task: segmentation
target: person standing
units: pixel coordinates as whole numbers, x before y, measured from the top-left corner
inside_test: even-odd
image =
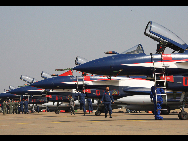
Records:
[[[153,98],[154,108],[155,121],[156,120],[161,120],[164,118],[160,116],[160,109],[162,108],[163,100],[161,95],[155,95],[158,94],[164,94],[165,93],[163,89],[161,88],[156,88],[154,85],[153,87],[152,85],[150,94],[151,102]],[[160,87],[159,84],[158,87]]]
[[[71,113],[72,116],[72,112],[75,116],[74,110],[75,102],[74,103],[74,99],[71,94],[70,96],[69,94],[69,99],[68,97],[69,101],[69,102]]]
[[[13,109],[12,113],[14,114],[15,108],[15,101],[12,100]]]
[[[89,110],[89,115],[91,111],[92,113],[93,111],[92,102],[90,98],[87,99]]]
[[[15,111],[16,114],[18,114],[18,107],[19,105],[17,101],[15,101],[13,105],[13,115]]]
[[[82,93],[80,93],[79,95],[78,93],[80,100],[80,111],[83,107],[84,117],[86,112],[85,103],[85,98],[86,94]]]
[[[12,103],[10,99],[8,104],[9,106],[9,114],[12,114],[13,110],[13,101]]]
[[[28,114],[28,101],[26,99],[24,102],[24,109],[25,109],[24,113],[27,114]]]
[[[3,115],[7,114],[6,113],[6,102],[4,101],[2,105],[3,105]]]
[[[23,115],[23,101],[21,99],[19,104],[20,106],[20,111],[18,112],[22,112]]]
[[[110,118],[112,118],[111,114],[112,114],[111,102],[111,100],[113,104],[114,103],[114,99],[113,98],[112,93],[113,92],[109,91],[109,86],[107,86],[106,89],[103,94],[101,101],[101,104],[104,100],[105,114],[105,119],[107,116],[108,110],[109,112]]]

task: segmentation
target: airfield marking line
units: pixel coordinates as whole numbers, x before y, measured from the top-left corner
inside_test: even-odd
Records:
[[[61,122],[49,122],[52,123],[63,123]]]
[[[27,123],[15,123],[18,124],[29,124]]]

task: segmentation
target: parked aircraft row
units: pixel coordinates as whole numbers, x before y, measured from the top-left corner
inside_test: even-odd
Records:
[[[115,51],[107,51],[106,54],[111,54],[109,56],[89,61],[82,57],[77,56],[75,62],[76,67],[69,68],[68,71],[60,75],[56,74],[49,74],[42,71],[41,76],[45,80],[38,81],[30,77],[21,75],[21,79],[30,84],[26,86],[9,90],[8,94],[13,94],[25,96],[30,96],[31,102],[35,103],[33,99],[38,96],[47,100],[41,104],[55,110],[57,114],[59,109],[69,109],[68,102],[68,95],[72,95],[76,102],[76,106],[79,107],[79,93],[85,93],[86,95],[85,99],[87,104],[87,99],[92,99],[93,106],[97,110],[96,115],[99,115],[104,110],[103,105],[99,103],[106,86],[109,86],[115,100],[115,104],[112,104],[112,108],[117,108],[124,104],[130,109],[135,110],[154,111],[154,105],[150,98],[151,87],[159,83],[163,82],[167,93],[167,97],[163,97],[164,104],[162,106],[165,110],[161,112],[168,115],[170,111],[181,107],[182,111],[179,115],[179,119],[187,119],[187,114],[184,109],[186,103],[188,86],[188,50],[187,52],[188,45],[179,37],[174,33],[160,24],[150,21],[149,21],[145,29],[144,34],[149,37],[158,42],[157,47],[156,54],[146,55],[141,44],[139,44],[122,53],[118,53]],[[174,50],[172,54],[166,54],[164,53],[166,46]],[[82,76],[74,76],[73,73],[74,70],[82,72]],[[156,78],[156,73],[160,73],[164,75],[160,75]],[[161,80],[161,82],[157,82],[156,79]],[[52,102],[51,106],[48,102]]]

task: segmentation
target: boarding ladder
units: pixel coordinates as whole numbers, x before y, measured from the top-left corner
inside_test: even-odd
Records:
[[[167,100],[166,85],[166,75],[165,71],[168,66],[169,65],[164,65],[160,68],[155,68],[154,66],[154,76],[155,80],[154,83],[155,81],[154,87],[155,85],[155,90],[156,102],[156,106],[157,104],[157,96],[160,95],[166,96],[165,102],[167,106]],[[164,94],[157,94],[157,88],[162,88],[164,90]],[[160,110],[169,110],[167,109],[157,109]],[[159,82],[160,84],[158,87]],[[161,78],[162,76],[162,80]]]
[[[76,89],[78,92],[78,87],[79,83],[78,85],[79,80],[82,80],[83,83],[81,84],[83,85],[82,88],[84,94],[85,92],[85,88],[84,77],[85,76],[81,77],[76,76],[77,82],[77,89]]]
[[[82,91],[85,95],[85,88],[84,77],[85,76],[81,77],[76,76],[77,86],[76,90],[78,93],[79,91],[78,92],[79,89],[78,85],[80,84],[78,84],[79,80],[82,80],[83,84]],[[78,97],[78,102],[79,100],[79,95]]]

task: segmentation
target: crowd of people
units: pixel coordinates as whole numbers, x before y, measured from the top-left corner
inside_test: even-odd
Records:
[[[2,104],[3,115],[8,114],[12,114],[17,113],[15,114],[20,114],[21,111],[22,115],[24,112],[24,114],[28,114],[28,103],[27,99],[24,101],[19,100],[21,101],[12,101],[14,100],[10,101],[12,100],[6,101],[5,100]]]
[[[26,99],[25,101],[17,100],[19,101],[9,100],[8,102],[6,101],[3,102],[1,106],[2,106],[3,115],[8,114],[14,114],[14,113],[18,114],[22,113],[26,114],[30,113],[28,111],[28,100]],[[105,91],[104,92],[103,96],[101,100],[101,103],[104,103],[105,111],[105,119],[107,116],[108,110],[109,112],[110,118],[112,118],[111,113],[112,115],[111,100],[113,104],[114,103],[114,99],[113,98],[112,93],[113,92],[109,91],[109,86],[107,86]],[[78,96],[79,96],[80,104],[80,110],[83,109],[84,113],[84,117],[86,112],[85,103],[85,98],[86,94],[82,93],[79,93]],[[75,116],[74,110],[75,102],[73,97],[71,95],[68,96],[69,102],[70,107],[71,115],[74,114]],[[92,102],[90,98],[87,98],[87,101],[89,109],[89,113],[92,112],[93,112]],[[38,105],[37,108],[39,108]],[[39,111],[39,109],[36,110]]]

